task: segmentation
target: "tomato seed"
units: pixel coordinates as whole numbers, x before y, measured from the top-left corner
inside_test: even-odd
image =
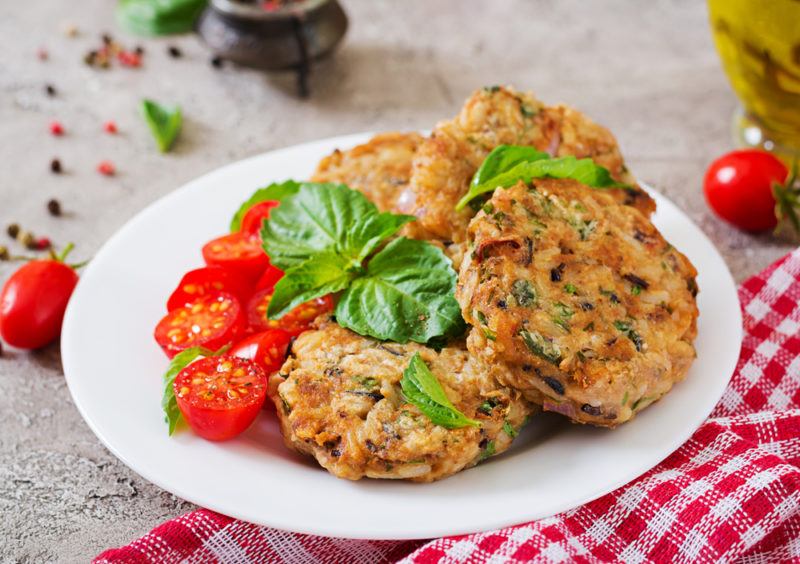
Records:
[[[181,396],[188,394],[190,391],[190,389],[188,387],[184,386],[182,386],[179,392]]]

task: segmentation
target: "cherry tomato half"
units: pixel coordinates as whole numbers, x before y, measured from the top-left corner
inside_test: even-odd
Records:
[[[62,262],[48,259],[30,261],[14,272],[4,285],[0,294],[0,336],[11,346],[26,349],[34,349],[42,347],[55,340],[61,332],[61,326],[68,301],[78,281],[78,276],[73,269]]]
[[[257,279],[263,272],[269,263],[268,257],[262,248],[260,238],[256,236],[245,236],[241,231],[217,238],[204,245],[202,252],[205,262],[209,265],[223,266],[239,272],[251,280]]]
[[[269,217],[270,210],[280,203],[272,200],[258,203],[253,206],[247,211],[242,220],[241,227],[241,231],[245,236],[254,235],[260,236],[263,220]]]
[[[704,181],[704,191],[707,202],[717,215],[740,229],[755,232],[774,228],[777,223],[775,208],[776,203],[772,189],[774,183],[782,184],[786,182],[789,170],[777,157],[764,151],[749,149],[733,151],[714,161],[707,170]]]
[[[277,283],[283,276],[284,272],[271,264],[269,264],[264,272],[257,282],[255,288],[256,291],[267,290],[271,293]]]
[[[227,355],[203,358],[190,364],[177,375],[174,382],[174,391],[178,406],[184,418],[195,433],[209,441],[222,441],[235,437],[245,430],[252,423],[265,401],[267,386],[267,378],[264,372],[255,362]]]
[[[223,292],[199,297],[189,304],[170,311],[156,326],[154,334],[156,341],[170,358],[190,347],[201,346],[214,351],[237,340],[245,329],[245,318],[240,303],[233,295]]]
[[[263,331],[268,329],[279,328],[287,332],[292,336],[296,336],[309,329],[311,324],[316,317],[333,309],[333,299],[329,296],[314,299],[298,306],[278,320],[268,319],[266,313],[272,294],[272,290],[261,290],[252,296],[247,307],[248,326],[253,331]]]
[[[244,304],[252,294],[253,290],[252,282],[246,277],[237,271],[228,268],[217,266],[209,266],[189,271],[182,278],[176,289],[172,293],[167,303],[168,312],[185,305],[206,294],[221,292],[226,292],[234,295]]]
[[[237,343],[230,351],[229,355],[254,361],[269,375],[279,370],[285,360],[292,337],[289,333],[281,329],[270,329],[254,334]]]

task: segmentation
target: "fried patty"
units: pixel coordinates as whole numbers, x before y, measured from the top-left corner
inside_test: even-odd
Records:
[[[366,143],[345,151],[337,150],[321,160],[311,180],[315,182],[330,182],[343,183],[363,193],[382,211],[390,211],[394,208],[397,198],[408,183],[411,172],[412,158],[418,146],[422,140],[422,136],[416,133],[395,133],[378,134]]]
[[[637,207],[647,214],[656,209],[653,200],[637,185],[625,166],[616,141],[611,133],[576,110],[563,106],[546,106],[532,95],[521,93],[507,87],[492,87],[476,91],[466,102],[459,114],[452,120],[439,123],[430,136],[420,144],[415,154],[409,184],[397,202],[397,211],[418,216],[418,221],[408,225],[405,232],[411,237],[460,242],[464,240],[468,223],[474,212],[468,209],[458,212],[454,209],[458,201],[467,191],[470,180],[490,151],[502,144],[528,145],[556,156],[590,157],[609,170],[614,178],[632,186],[626,189],[615,189],[607,191],[617,201]]]
[[[288,447],[312,456],[327,470],[338,477],[356,480],[363,477],[399,479],[427,482],[446,477],[507,449],[533,408],[520,394],[498,384],[497,377],[501,369],[487,367],[478,359],[469,355],[465,347],[446,347],[439,352],[417,344],[384,343],[360,336],[332,322],[323,322],[319,328],[300,335],[293,345],[291,356],[270,381],[270,394],[276,404],[284,441]],[[436,425],[416,407],[404,400],[399,386],[403,372],[415,352],[419,353],[439,382],[454,405],[468,417],[478,420],[482,426],[449,429]]]
[[[590,188],[572,180],[543,179],[498,190],[468,226],[468,250],[460,269],[456,295],[466,321],[473,326],[468,339],[468,350],[491,364],[505,363],[510,371],[501,373],[500,382],[523,392],[529,400],[542,404],[545,410],[558,411],[578,422],[611,427],[626,421],[660,397],[684,377],[696,354],[692,343],[696,335],[696,270],[685,256],[672,247],[638,209],[621,204],[605,190]]]

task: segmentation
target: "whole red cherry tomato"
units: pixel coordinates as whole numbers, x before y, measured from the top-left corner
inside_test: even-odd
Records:
[[[289,333],[281,329],[269,329],[262,332],[251,335],[233,346],[229,354],[236,357],[252,360],[258,364],[269,375],[277,371],[282,365],[285,360],[289,345],[293,337]]]
[[[277,206],[280,202],[268,200],[258,203],[254,205],[247,211],[242,220],[240,231],[247,236],[252,235],[256,235],[260,237],[260,233],[262,225],[264,219],[268,218],[271,209]]]
[[[715,160],[707,170],[704,181],[704,192],[708,203],[718,216],[742,230],[756,232],[774,228],[777,223],[775,198],[772,185],[782,185],[787,181],[788,169],[778,158],[771,154],[760,150],[747,149],[733,151]]]
[[[253,292],[253,284],[248,278],[236,271],[228,268],[217,266],[210,266],[191,270],[185,274],[167,302],[167,310],[169,311],[185,305],[195,300],[202,295],[223,291],[235,295],[243,304],[247,301]]]
[[[245,317],[239,302],[233,295],[225,293],[203,295],[186,305],[170,311],[155,327],[154,337],[169,358],[190,347],[201,346],[211,350],[216,350],[239,339],[245,328]]]
[[[34,349],[42,347],[53,341],[60,335],[62,322],[68,301],[78,281],[78,276],[73,268],[62,262],[66,253],[57,259],[35,260],[28,262],[11,275],[0,292],[0,335],[9,345],[24,349]]]
[[[202,254],[207,264],[229,268],[240,273],[251,280],[255,280],[263,273],[270,261],[261,246],[261,239],[257,236],[245,236],[241,231],[220,237],[209,242],[202,247]]]
[[[226,355],[203,358],[190,364],[176,376],[173,387],[178,406],[184,418],[195,433],[208,440],[221,441],[235,437],[248,428],[259,412],[265,401],[267,386],[267,377],[263,370],[253,361]]]

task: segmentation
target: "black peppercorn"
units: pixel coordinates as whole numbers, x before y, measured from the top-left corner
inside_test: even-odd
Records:
[[[48,96],[52,97],[56,95],[57,92],[54,86],[50,84],[45,85],[45,90]]]
[[[7,226],[7,233],[11,238],[16,239],[20,231],[20,227],[18,224],[14,223]]]
[[[51,215],[56,217],[61,215],[61,206],[59,201],[55,199],[52,199],[47,202],[47,207],[48,211]]]
[[[212,67],[217,68],[217,69],[222,68],[224,62],[222,58],[218,56],[214,56],[210,61],[210,65],[211,63]]]
[[[178,47],[174,46],[169,46],[167,51],[169,55],[173,58],[179,58],[183,55],[181,51]]]
[[[55,158],[51,160],[50,167],[51,172],[56,173],[54,174],[59,174],[63,171],[62,166],[60,160],[57,158]]]

